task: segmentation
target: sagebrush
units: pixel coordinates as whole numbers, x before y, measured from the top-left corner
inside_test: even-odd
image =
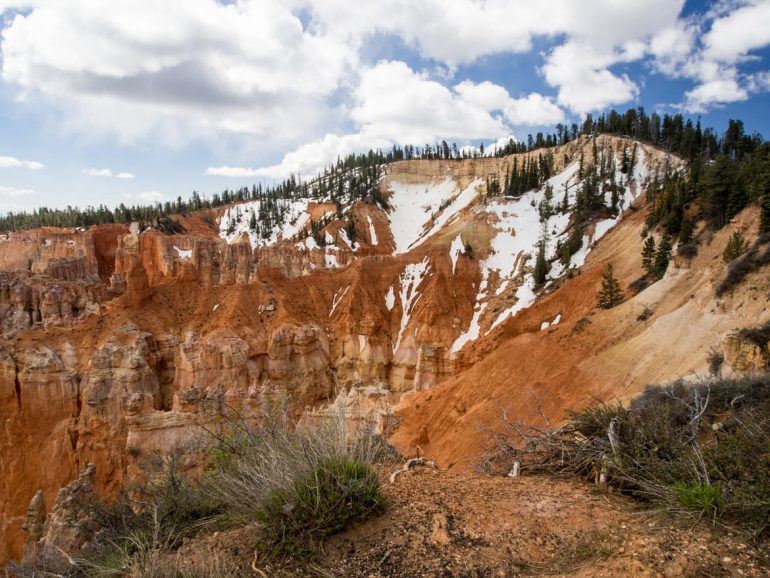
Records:
[[[648,388],[627,406],[601,403],[571,414],[566,424],[556,429],[543,419],[524,420],[504,418],[500,428],[490,432],[490,450],[481,466],[487,471],[505,473],[518,461],[522,472],[574,475],[605,481],[619,490],[643,500],[662,504],[673,511],[692,512],[715,521],[727,520],[742,526],[757,539],[770,538],[770,374],[731,379],[715,376],[693,383],[681,380],[667,385]]]

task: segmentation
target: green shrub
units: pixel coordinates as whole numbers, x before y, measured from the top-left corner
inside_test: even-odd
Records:
[[[264,527],[271,554],[301,557],[313,556],[325,537],[342,530],[352,523],[363,520],[384,509],[387,502],[381,493],[377,475],[369,465],[344,457],[323,459],[314,470],[299,476],[289,487],[275,490],[269,494],[257,511],[257,518]]]
[[[747,243],[743,235],[740,231],[735,231],[728,241],[723,253],[723,260],[728,263],[732,261],[744,253],[747,248]]]
[[[720,518],[724,511],[725,505],[721,488],[704,482],[696,482],[692,483],[682,482],[678,482],[673,485],[673,490],[678,500],[686,509],[696,511],[714,520]]]

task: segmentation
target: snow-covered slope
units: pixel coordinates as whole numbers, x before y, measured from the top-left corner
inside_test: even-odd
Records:
[[[256,200],[228,207],[219,220],[219,235],[230,244],[240,240],[246,234],[252,248],[271,245],[281,240],[289,240],[309,225],[310,217],[308,210],[309,199],[292,200],[288,199],[277,201],[279,212],[275,214],[271,227],[262,227],[258,221],[257,227],[252,228],[252,214],[259,222],[260,210],[267,211],[267,203],[261,200]]]
[[[495,230],[488,257],[480,262],[481,279],[470,323],[452,344],[451,351],[458,352],[468,343],[480,337],[482,330],[487,333],[536,301],[535,281],[531,270],[539,243],[546,233],[546,259],[552,263],[548,276],[549,283],[563,275],[567,269],[582,266],[592,246],[617,223],[648,177],[643,150],[639,147],[638,160],[633,173],[627,178],[616,169],[615,181],[625,183],[618,196],[618,216],[596,222],[592,236],[585,235],[580,249],[572,257],[566,269],[555,256],[559,241],[565,241],[569,233],[570,218],[576,202],[576,196],[582,183],[579,179],[579,163],[575,161],[551,178],[539,189],[528,192],[518,198],[504,197],[498,198],[474,209],[492,215],[492,225]],[[490,299],[510,292],[512,286],[516,286],[506,306],[482,329],[482,320]],[[568,207],[559,209],[546,219],[541,219],[539,206],[546,201],[546,192],[549,187],[554,191],[550,205],[557,206],[566,196]],[[457,257],[457,249],[454,243],[449,249],[453,267]],[[605,196],[605,205],[610,206],[609,191]]]
[[[389,202],[391,209],[389,215],[390,228],[395,246],[394,254],[401,254],[416,247],[443,227],[454,220],[460,212],[471,204],[477,196],[479,188],[484,182],[478,178],[461,190],[453,179],[447,178],[440,181],[427,184],[411,184],[395,181],[389,183],[391,194]]]

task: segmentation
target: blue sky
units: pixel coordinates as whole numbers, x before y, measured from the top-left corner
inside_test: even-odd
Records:
[[[441,0],[356,2],[344,0],[246,0],[224,3],[213,0],[115,1],[61,0],[0,0],[0,212],[46,206],[135,203],[186,197],[194,190],[209,193],[295,172],[307,176],[340,154],[398,143],[421,144],[441,139],[474,144],[551,128],[555,122],[577,122],[586,113],[638,105],[663,112],[683,112],[721,130],[728,118],[743,118],[748,130],[770,135],[770,0],[699,2],[663,0],[550,0],[538,2],[519,0]]]

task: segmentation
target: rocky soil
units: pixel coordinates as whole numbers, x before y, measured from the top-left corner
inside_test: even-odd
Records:
[[[767,576],[770,571],[768,551],[756,549],[729,528],[714,528],[704,520],[676,521],[664,512],[645,511],[629,499],[598,491],[593,485],[574,479],[560,480],[538,477],[502,478],[415,467],[390,485],[383,474],[384,491],[390,506],[383,515],[330,539],[318,562],[304,566],[256,561],[255,566],[270,576],[410,577],[615,576],[653,577],[696,576],[722,577]],[[253,531],[246,529],[193,541],[183,548],[179,555],[191,558],[204,554],[227,562],[227,566],[249,572],[254,558]]]

